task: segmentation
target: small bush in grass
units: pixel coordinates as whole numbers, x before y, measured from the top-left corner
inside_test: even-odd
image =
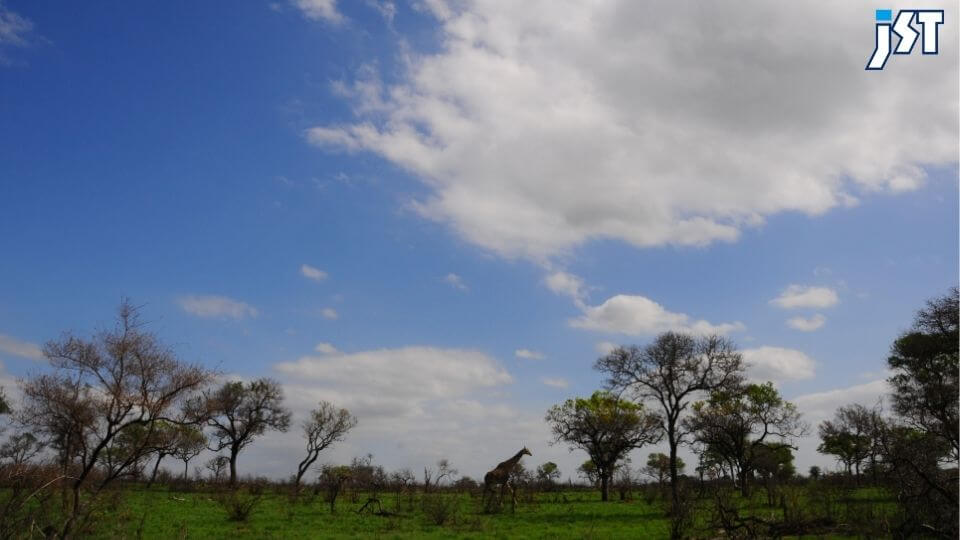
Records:
[[[213,498],[215,502],[225,510],[230,521],[246,522],[261,501],[263,496],[263,487],[258,484],[247,487],[241,487],[236,489],[226,490],[216,493]]]
[[[432,523],[439,526],[454,521],[459,509],[459,502],[457,496],[447,496],[441,493],[430,493],[423,496],[422,503],[423,511],[428,520]]]

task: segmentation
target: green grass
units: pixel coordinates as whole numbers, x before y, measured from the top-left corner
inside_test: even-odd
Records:
[[[629,501],[601,502],[598,493],[585,491],[539,494],[533,502],[519,503],[514,514],[507,507],[499,514],[482,514],[478,498],[463,494],[444,494],[456,507],[453,517],[444,525],[435,525],[424,511],[419,496],[411,502],[405,496],[403,507],[398,513],[394,494],[382,494],[384,509],[397,514],[389,517],[356,512],[368,498],[363,494],[344,494],[338,499],[336,512],[332,513],[322,496],[305,495],[295,502],[287,496],[269,490],[246,522],[229,521],[226,511],[211,492],[178,492],[156,487],[150,490],[134,487],[103,494],[96,517],[97,529],[84,534],[100,538],[230,538],[292,538],[505,538],[515,539],[586,538],[668,538],[670,525],[660,500],[646,501],[641,496]],[[868,514],[871,520],[882,519],[896,510],[894,504],[883,490],[867,487],[836,503],[837,523],[850,523],[848,518]],[[768,507],[761,489],[748,501],[735,497],[741,508],[741,515],[751,515],[770,520],[782,520],[782,510]],[[716,531],[708,527],[713,500],[705,499],[697,502],[695,537],[716,537]],[[849,524],[846,530],[821,530],[800,538],[852,538]],[[799,504],[812,514],[816,511],[805,491],[796,491],[802,494]]]

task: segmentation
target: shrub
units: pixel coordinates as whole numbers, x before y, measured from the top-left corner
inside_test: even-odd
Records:
[[[246,488],[241,487],[234,489],[225,490],[215,494],[213,499],[226,511],[229,521],[245,522],[247,521],[263,497],[263,486],[256,484]]]

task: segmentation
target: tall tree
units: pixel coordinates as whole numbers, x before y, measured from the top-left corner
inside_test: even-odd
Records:
[[[707,401],[696,402],[693,406],[693,414],[683,422],[686,429],[695,433],[696,439],[735,466],[743,496],[749,496],[749,480],[762,453],[782,447],[790,447],[791,439],[806,434],[806,425],[801,421],[800,414],[792,403],[784,400],[770,382],[763,384],[739,385],[733,388],[714,390]]]
[[[152,450],[146,442],[161,422],[184,424],[194,421],[179,414],[177,405],[210,382],[212,374],[202,367],[183,363],[138,321],[138,309],[127,300],[120,305],[116,326],[87,339],[68,334],[45,345],[44,353],[52,365],[53,371],[32,377],[22,383],[24,400],[23,421],[49,442],[59,453],[63,477],[69,480],[70,496],[59,535],[71,537],[80,518],[99,493],[115,479],[132,471]],[[114,464],[99,474],[93,474],[109,453]],[[145,432],[149,437],[131,437],[134,432]],[[123,448],[123,454],[111,453],[117,448]],[[89,497],[83,497],[82,489],[88,489]]]
[[[669,446],[672,501],[675,506],[680,504],[679,496],[677,451],[687,434],[681,424],[681,416],[698,394],[737,384],[742,378],[743,362],[733,343],[719,336],[696,337],[674,332],[667,332],[660,335],[650,344],[642,348],[637,346],[619,347],[596,361],[595,368],[607,375],[607,384],[613,391],[630,391],[638,400],[656,403],[662,412],[661,427]]]
[[[660,452],[649,454],[643,473],[657,480],[659,488],[662,490],[665,481],[670,475],[670,457]],[[677,467],[679,471],[682,471],[685,465],[682,459],[677,457]]]
[[[299,488],[302,478],[309,468],[317,459],[320,453],[334,443],[341,440],[351,429],[357,425],[357,419],[346,409],[342,408],[338,409],[329,402],[321,401],[318,408],[311,411],[309,419],[305,420],[302,425],[304,436],[307,442],[307,456],[299,463],[295,481],[295,492],[299,492]]]
[[[618,462],[634,449],[661,440],[660,419],[656,414],[647,413],[642,405],[623,400],[608,391],[597,391],[589,399],[577,398],[568,400],[561,405],[554,406],[547,413],[546,420],[551,426],[555,442],[565,442],[573,449],[578,448],[587,452],[595,466],[601,485],[602,501],[609,500],[609,483]]]
[[[958,414],[960,359],[960,346],[958,290],[955,286],[946,295],[929,300],[924,308],[917,312],[912,330],[900,336],[893,344],[888,364],[894,373],[888,380],[893,388],[893,406],[896,413],[910,425],[923,432],[943,440],[951,449],[952,462],[957,462],[960,457],[960,418]]]
[[[844,466],[848,474],[856,476],[859,482],[861,464],[874,454],[874,441],[879,420],[879,412],[871,410],[859,404],[854,404],[841,407],[835,413],[834,419],[825,421],[820,424],[818,430],[821,442],[817,450],[821,453],[835,456]]]
[[[245,384],[238,381],[227,382],[214,391],[207,391],[194,408],[208,418],[207,423],[213,430],[214,445],[211,450],[217,452],[227,449],[229,453],[230,486],[235,486],[237,479],[237,458],[239,453],[267,430],[288,431],[292,413],[282,405],[284,398],[281,386],[278,382],[268,378],[261,378]]]

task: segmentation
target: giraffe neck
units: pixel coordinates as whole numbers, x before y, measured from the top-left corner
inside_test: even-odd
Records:
[[[508,460],[511,465],[515,465],[521,459],[523,455],[523,451],[522,450],[517,452],[517,454]]]

